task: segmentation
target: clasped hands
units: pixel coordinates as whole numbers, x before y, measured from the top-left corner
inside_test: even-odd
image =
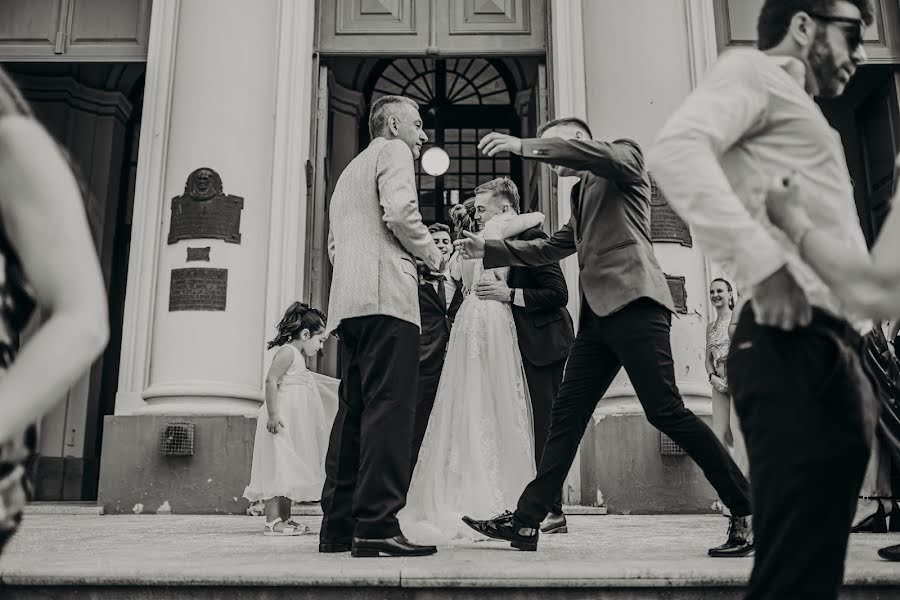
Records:
[[[710,382],[713,388],[719,392],[724,394],[728,394],[728,388],[726,380],[718,375],[714,373],[710,375]]]

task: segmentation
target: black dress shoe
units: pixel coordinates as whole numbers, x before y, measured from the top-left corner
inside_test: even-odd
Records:
[[[541,533],[548,534],[559,534],[568,533],[567,522],[564,514],[559,514],[549,513],[540,527]]]
[[[866,532],[873,533],[886,533],[888,530],[886,513],[882,504],[878,500],[876,512],[862,520],[850,529],[850,533],[862,533]]]
[[[741,557],[751,555],[755,548],[755,543],[752,528],[752,520],[750,516],[740,517],[731,516],[729,521],[729,525],[727,535],[727,539],[725,543],[717,547],[709,549],[708,555],[712,557]]]
[[[351,551],[351,544],[347,543],[319,543],[319,553],[338,553],[347,552]]]
[[[406,556],[425,556],[437,553],[437,546],[412,544],[402,534],[391,538],[383,539],[376,539],[354,538],[352,544],[351,555],[355,557]]]
[[[878,554],[880,557],[890,561],[900,561],[900,545],[895,545],[883,548],[878,550]]]
[[[518,521],[511,512],[507,511],[502,514],[488,520],[477,520],[464,516],[462,519],[469,527],[482,534],[493,539],[509,541],[512,547],[524,551],[536,551],[539,533],[538,529],[528,527]]]
[[[893,532],[900,532],[900,508],[896,500],[892,500],[892,508],[889,517],[889,524],[888,531]]]

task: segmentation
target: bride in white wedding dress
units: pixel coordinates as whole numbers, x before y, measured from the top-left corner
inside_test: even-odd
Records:
[[[509,267],[485,269],[479,260],[461,260],[455,266],[461,273],[465,297],[454,322],[435,402],[408,493],[406,506],[398,515],[403,531],[414,539],[436,543],[458,538],[475,538],[460,517],[489,518],[514,505],[525,486],[535,475],[534,445],[531,407],[512,312],[508,303],[480,299],[471,291],[482,278],[506,279]],[[519,215],[510,212],[497,215],[486,223],[481,234],[485,239],[502,239],[514,236],[544,221],[541,213]]]

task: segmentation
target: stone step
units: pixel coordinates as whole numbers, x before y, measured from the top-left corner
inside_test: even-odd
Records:
[[[68,501],[39,501],[30,503],[25,509],[25,515],[104,515],[104,508],[94,502]],[[305,503],[292,505],[291,514],[297,516],[322,516],[322,511],[319,503]],[[573,506],[564,506],[565,514],[574,515],[604,515],[608,513],[606,507]]]
[[[720,516],[690,515],[570,516],[568,534],[541,536],[537,552],[516,552],[503,542],[471,538],[459,539],[441,546],[437,555],[423,558],[358,559],[346,554],[317,553],[319,517],[299,517],[312,530],[311,535],[272,537],[262,536],[263,517],[175,515],[75,515],[60,519],[57,515],[29,515],[0,558],[0,598],[129,600],[166,598],[191,600],[232,599],[354,599],[370,597],[403,600],[438,600],[464,598],[511,600],[625,599],[679,599],[720,600],[741,598],[752,566],[751,558],[710,559],[705,549],[722,541],[727,521]],[[900,568],[877,558],[877,548],[900,542],[900,534],[851,535],[843,599],[900,598]]]
[[[24,512],[25,516],[34,515],[103,515],[104,511],[103,506],[99,506],[94,502],[37,501],[26,505]]]
[[[569,515],[607,515],[607,507],[573,506],[564,506],[564,512]],[[305,503],[303,504],[296,504],[292,506],[291,514],[297,516],[322,516],[321,506],[317,503]]]

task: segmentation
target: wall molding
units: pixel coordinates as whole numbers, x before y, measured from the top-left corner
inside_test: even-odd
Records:
[[[692,89],[696,88],[704,75],[712,66],[718,58],[718,43],[717,39],[714,0],[685,0],[685,14],[688,48],[688,61]],[[703,254],[705,282],[710,282],[713,271],[713,265],[707,256]],[[715,318],[714,310],[709,300],[708,294],[704,294],[707,320]]]
[[[566,116],[578,117],[587,121],[587,97],[584,52],[583,27],[583,9],[582,0],[550,0],[550,23],[548,48],[552,94],[551,119]],[[569,257],[560,263],[569,291],[569,301],[567,307],[577,328],[580,306],[579,269],[576,257]],[[581,469],[583,459],[591,465],[590,451],[583,457],[580,446],[564,485],[563,498],[564,503],[589,503],[582,498]],[[566,177],[557,179],[557,223],[567,223],[571,215],[570,195],[575,179]]]
[[[551,118],[572,116],[587,120],[587,99],[583,31],[583,8],[581,0],[550,0],[550,52],[553,104],[551,108]],[[570,291],[568,309],[574,321],[578,322],[580,306],[580,295],[578,284],[578,266],[575,258],[568,258],[560,263]],[[558,178],[557,193],[557,223],[567,223],[571,215],[570,194],[575,182],[574,178]]]
[[[265,312],[262,343],[290,303],[303,297],[307,241],[304,236],[306,230],[307,200],[305,163],[308,157],[311,125],[310,115],[312,98],[313,46],[316,15],[315,3],[279,0],[279,35],[276,60],[275,133],[273,159]],[[271,361],[271,356],[267,355],[263,362],[260,380],[261,386]]]
[[[685,15],[688,46],[688,58],[691,81],[691,87],[695,88],[706,72],[714,63],[718,56],[718,51],[716,33],[716,24],[713,0],[685,0]]]
[[[129,119],[132,111],[132,105],[123,92],[116,90],[104,90],[90,87],[70,76],[61,77],[49,76],[28,75],[19,77],[20,86],[31,103],[50,102],[48,103],[63,102],[73,108],[100,116],[112,116],[124,123]]]
[[[123,323],[120,371],[115,410],[115,414],[127,414],[143,407],[142,392],[148,383],[154,314],[157,291],[158,267],[165,203],[163,199],[170,128],[179,18],[181,0],[153,2],[146,70],[141,132],[135,187],[132,234]]]

